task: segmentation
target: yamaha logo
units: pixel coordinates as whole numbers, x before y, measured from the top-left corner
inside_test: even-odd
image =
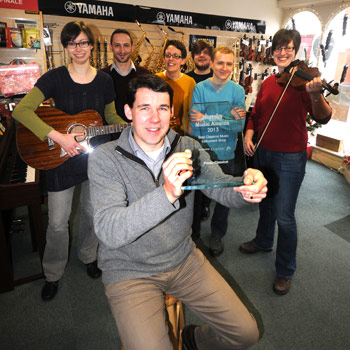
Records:
[[[82,14],[98,16],[103,16],[114,17],[113,8],[112,6],[101,5],[97,4],[88,4],[81,2],[77,2],[67,1],[64,5],[65,10],[70,14],[77,12],[77,14]]]
[[[76,10],[76,5],[70,1],[67,1],[64,6],[65,10],[69,13],[74,13]]]
[[[225,23],[225,28],[228,29],[232,29],[232,24],[231,20],[226,20]]]
[[[164,13],[162,12],[158,12],[156,16],[157,21],[162,22],[164,23],[166,19],[166,17]]]

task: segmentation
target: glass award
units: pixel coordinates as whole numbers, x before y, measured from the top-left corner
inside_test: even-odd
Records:
[[[243,138],[243,129],[245,120],[240,117],[238,113],[230,103],[226,101],[216,102],[194,103],[185,121],[185,135],[196,139],[199,143],[198,148],[192,149],[193,173],[192,177],[187,180],[182,187],[183,190],[191,190],[241,186],[244,172],[247,169],[244,151]],[[223,172],[218,171],[218,166],[219,166]],[[227,175],[231,176],[222,176],[222,172]],[[196,116],[196,122],[192,119]]]

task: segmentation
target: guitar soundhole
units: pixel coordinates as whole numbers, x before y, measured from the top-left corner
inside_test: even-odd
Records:
[[[67,133],[82,133],[84,134],[80,136],[76,136],[75,138],[77,142],[81,142],[85,140],[87,135],[87,131],[85,126],[81,124],[76,124],[71,126],[70,126]]]

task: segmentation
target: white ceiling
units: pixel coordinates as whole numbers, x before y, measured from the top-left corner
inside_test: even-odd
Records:
[[[326,5],[339,3],[343,3],[345,1],[343,0],[277,0],[277,5],[278,7],[283,9],[290,8],[309,7],[313,5],[313,6]]]

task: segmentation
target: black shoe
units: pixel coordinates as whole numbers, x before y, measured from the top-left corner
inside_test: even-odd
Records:
[[[97,260],[94,261],[94,262],[86,264],[87,272],[88,276],[94,279],[95,279],[101,276],[102,272],[97,266]]]
[[[194,333],[195,328],[197,328],[197,326],[195,325],[188,325],[184,327],[181,334],[182,340],[182,350],[197,350],[197,347],[195,342]]]
[[[58,290],[58,281],[52,282],[50,282],[46,281],[46,282],[43,288],[42,287],[41,297],[43,301],[48,301],[52,300],[55,296]]]
[[[215,236],[211,236],[210,238],[209,245],[209,253],[214,257],[216,257],[222,254],[224,250],[224,245],[220,238]]]
[[[202,207],[201,216],[201,221],[203,221],[207,220],[210,216],[210,208],[208,206],[204,206]]]

